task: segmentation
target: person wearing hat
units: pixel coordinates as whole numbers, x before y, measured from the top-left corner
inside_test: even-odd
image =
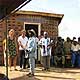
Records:
[[[28,31],[29,35],[28,45],[28,49],[27,49],[29,53],[29,62],[30,68],[28,76],[34,76],[34,73],[35,69],[34,71],[35,67],[35,54],[36,48],[35,37],[34,37],[36,34],[34,30],[32,29]]]
[[[50,49],[50,45],[49,47],[50,42],[50,38],[48,38],[48,33],[47,32],[44,32],[43,36],[44,35],[40,40],[39,44],[41,48],[42,63],[44,68],[41,70],[49,70],[50,66],[50,54],[51,56]]]
[[[18,42],[20,55],[20,70],[21,70],[26,68],[26,64],[25,51],[27,48],[28,38],[26,36],[26,30],[23,29],[21,32],[21,36],[18,37]]]

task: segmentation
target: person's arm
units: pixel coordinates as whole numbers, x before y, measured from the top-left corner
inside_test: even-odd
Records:
[[[6,50],[6,39],[5,39],[2,44],[3,44],[3,52],[7,51]]]
[[[16,38],[15,38],[16,49],[16,53],[17,55],[19,51],[18,48],[18,43]]]
[[[24,48],[25,48],[25,50],[28,45],[28,40],[27,38],[26,44]]]
[[[20,48],[20,45],[23,49],[24,47],[21,42],[20,40],[20,36],[18,39],[18,44]]]
[[[23,49],[24,47],[21,42],[20,40],[19,42],[19,47],[20,45]]]

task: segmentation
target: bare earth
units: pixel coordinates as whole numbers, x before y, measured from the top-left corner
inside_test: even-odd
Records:
[[[26,69],[22,71],[19,71],[19,67],[17,66],[18,71],[14,71],[14,70],[8,72],[9,74],[9,80],[80,80],[80,69],[70,68],[54,68],[54,67],[49,70],[51,71],[42,71],[42,67],[37,67],[35,72],[35,76],[33,77],[28,77],[27,75],[29,71],[29,69]],[[5,74],[6,70],[5,72],[6,68],[1,66],[0,67],[0,73],[4,73]]]

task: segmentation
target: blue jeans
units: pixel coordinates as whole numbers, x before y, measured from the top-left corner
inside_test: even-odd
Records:
[[[80,53],[78,53],[77,58],[78,67],[80,67]]]
[[[51,56],[50,63],[52,67],[54,64],[54,56]]]
[[[76,65],[75,64],[77,57],[77,53],[78,55],[77,51],[73,51],[72,54],[72,60],[71,58],[72,62],[72,65]]]

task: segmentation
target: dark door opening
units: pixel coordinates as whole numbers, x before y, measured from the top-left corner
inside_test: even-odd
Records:
[[[38,25],[36,24],[25,24],[25,30],[27,31],[31,29],[35,29],[34,30],[36,33],[36,37],[38,37]],[[37,50],[37,59],[38,61],[38,48]],[[29,39],[28,31],[26,35]],[[37,63],[37,61],[35,62]]]
[[[25,24],[25,30],[27,31],[31,29],[35,29],[34,30],[36,33],[37,38],[38,36],[38,25],[34,24]],[[26,36],[29,37],[28,33],[28,31]]]

